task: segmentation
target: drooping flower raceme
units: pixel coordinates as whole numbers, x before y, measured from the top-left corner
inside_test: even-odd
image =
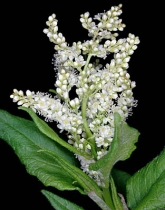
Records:
[[[136,106],[138,102],[134,99],[132,89],[136,86],[134,81],[130,81],[130,76],[127,71],[129,64],[130,58],[139,43],[139,38],[132,34],[128,34],[128,38],[116,39],[118,35],[117,31],[122,31],[125,26],[119,18],[122,12],[121,5],[112,7],[107,12],[96,14],[92,20],[88,11],[81,15],[80,21],[85,29],[87,29],[90,39],[83,42],[74,42],[71,46],[67,43],[63,34],[58,32],[58,22],[55,14],[50,15],[46,23],[48,28],[44,29],[44,33],[48,36],[49,40],[54,43],[56,52],[54,56],[54,64],[56,76],[55,87],[55,97],[48,93],[34,92],[27,90],[25,94],[21,91],[14,89],[13,93],[10,97],[19,105],[30,108],[37,113],[45,117],[45,121],[55,121],[60,132],[66,131],[68,135],[68,143],[91,156],[91,159],[87,159],[82,155],[76,155],[80,162],[82,170],[95,180],[101,186],[101,174],[97,171],[89,170],[89,165],[99,159],[106,154],[111,145],[114,135],[114,112],[118,112],[124,121],[132,112],[132,108]],[[100,59],[107,59],[109,54],[113,54],[113,59],[103,66],[100,62]],[[69,92],[75,90],[71,100]]]

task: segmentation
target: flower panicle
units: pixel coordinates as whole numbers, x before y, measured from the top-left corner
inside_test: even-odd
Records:
[[[118,35],[117,31],[122,31],[125,26],[119,17],[122,13],[122,5],[112,7],[108,11],[95,15],[93,19],[90,16],[89,12],[82,14],[80,18],[83,27],[88,30],[89,40],[83,41],[73,42],[72,46],[68,45],[62,33],[58,32],[58,21],[55,14],[50,15],[46,24],[49,27],[43,31],[48,37],[50,41],[54,43],[56,51],[53,62],[55,69],[56,76],[55,87],[56,96],[53,98],[51,94],[38,92],[37,93],[27,90],[25,94],[21,91],[14,89],[13,93],[10,97],[20,106],[28,107],[45,118],[45,121],[55,121],[60,132],[67,132],[68,136],[68,142],[81,151],[91,154],[92,159],[88,160],[84,157],[76,155],[80,162],[82,170],[95,180],[100,186],[102,177],[99,171],[93,171],[89,170],[89,164],[95,162],[107,153],[113,140],[114,134],[114,113],[118,112],[124,121],[132,114],[132,109],[137,106],[137,101],[133,96],[133,90],[136,86],[135,81],[131,81],[130,75],[127,70],[129,66],[130,59],[140,42],[138,37],[133,34],[129,33],[127,38],[115,39]],[[100,63],[100,59],[105,59],[108,55],[113,53],[113,57],[110,62],[105,64],[104,66]],[[91,57],[96,57],[95,61],[91,61]],[[70,95],[71,91],[74,93],[71,99]]]

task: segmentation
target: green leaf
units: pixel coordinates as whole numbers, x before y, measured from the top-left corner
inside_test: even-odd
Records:
[[[47,150],[51,151],[56,154],[56,156],[65,160],[72,165],[76,166],[76,161],[73,154],[69,151],[52,140],[39,131],[34,122],[12,115],[4,110],[0,110],[0,137],[10,145],[13,149],[19,158],[21,162],[25,165],[28,173],[35,176],[46,186],[51,186],[56,188],[60,190],[77,190],[85,195],[84,189],[80,188],[80,186],[76,183],[75,185],[75,179],[66,171],[64,169],[55,159],[51,157],[46,153],[40,153],[39,150]]]
[[[135,144],[138,140],[139,134],[140,134],[136,129],[129,126],[128,125],[126,122],[122,121],[120,116],[117,112],[116,114],[115,112],[114,117],[115,131],[114,136],[109,152],[95,163],[91,163],[89,167],[92,170],[99,170],[102,174],[104,178],[104,180],[102,180],[104,183],[106,188],[108,188],[109,184],[109,177],[111,170],[115,163],[119,161],[123,161],[129,158],[132,153],[136,148]]]
[[[117,169],[113,168],[111,174],[114,180],[116,188],[117,188],[117,192],[122,194],[122,195],[126,196],[126,185],[127,181],[131,176],[131,175],[124,171]]]
[[[33,110],[25,107],[19,107],[19,109],[26,111],[31,117],[36,125],[40,131],[50,138],[58,143],[72,152],[76,153],[77,154],[81,155],[87,158],[89,158],[86,153],[83,153],[78,150],[74,147],[69,144],[59,137],[55,131],[51,128],[49,127],[47,123],[38,117]]]
[[[60,157],[53,152],[54,151],[43,150],[39,151],[42,153],[46,153],[51,157],[55,159],[55,161],[56,161],[62,166],[64,170],[70,174],[75,180],[76,181],[81,185],[84,190],[89,193],[89,192],[94,191],[101,199],[102,195],[102,192],[94,180],[92,179],[80,169],[71,164],[64,159]]]
[[[50,151],[39,151],[41,152],[45,152],[55,159],[69,174],[75,178],[75,179],[82,187],[87,192],[88,196],[102,208],[102,210],[111,210],[107,205],[102,198],[102,192],[101,190],[95,182],[87,175],[81,170],[73,165],[72,165],[63,159],[58,157],[54,152]]]
[[[165,148],[161,153],[160,155],[155,158],[143,168],[139,171],[128,180],[126,190],[127,188],[127,203],[129,208],[135,210],[157,210],[163,208],[165,208]]]
[[[44,190],[41,191],[43,194],[48,200],[51,204],[54,209],[59,210],[83,210],[83,208],[67,200],[48,191]]]

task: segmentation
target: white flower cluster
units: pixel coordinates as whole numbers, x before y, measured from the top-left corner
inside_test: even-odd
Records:
[[[54,98],[49,94],[39,92],[35,93],[28,90],[24,96],[23,92],[15,89],[11,97],[18,104],[32,109],[39,114],[45,117],[45,121],[55,121],[61,132],[66,131],[68,134],[68,143],[71,144],[79,150],[92,155],[89,161],[84,156],[76,155],[80,162],[82,170],[95,180],[101,186],[101,174],[97,171],[89,171],[89,164],[99,159],[107,153],[111,145],[114,135],[114,112],[118,112],[124,121],[132,112],[132,108],[136,106],[138,102],[134,99],[132,89],[137,85],[130,80],[130,76],[127,70],[129,66],[130,57],[137,48],[140,39],[133,34],[129,34],[127,38],[116,40],[117,35],[116,30],[122,31],[125,26],[122,21],[118,16],[122,14],[121,5],[112,8],[106,12],[98,14],[94,18],[95,22],[89,17],[89,13],[82,14],[80,20],[84,28],[88,30],[90,39],[86,41],[74,43],[71,47],[66,42],[64,37],[58,30],[57,20],[55,14],[51,15],[46,23],[48,28],[44,30],[51,42],[55,43],[55,48],[57,52],[54,56],[55,58],[54,63],[56,71],[56,79],[55,86],[56,95]],[[104,66],[99,63],[101,61],[97,58],[105,58],[111,53],[115,54],[113,59]],[[75,88],[74,98],[70,100],[69,93]],[[97,57],[94,62],[91,62],[92,55]]]
[[[106,12],[102,13],[100,13],[94,16],[94,19],[98,21],[98,23],[93,22],[92,18],[88,16],[90,15],[89,12],[85,12],[87,13],[81,15],[80,21],[81,21],[83,27],[89,31],[89,35],[93,37],[96,37],[97,35],[97,39],[115,39],[118,35],[118,33],[116,33],[112,34],[112,31],[118,31],[116,30],[122,31],[125,26],[125,24],[123,24],[121,19],[119,19],[119,17],[122,13],[121,7],[122,7],[121,3],[119,6],[110,7],[112,8]]]
[[[13,100],[13,102],[17,102],[18,105],[21,105],[25,107],[30,107],[35,112],[44,116],[46,121],[55,121],[58,123],[58,127],[61,131],[65,130],[71,133],[77,133],[81,134],[82,132],[82,118],[80,114],[81,113],[75,113],[74,108],[72,111],[65,103],[61,103],[60,99],[56,98],[52,98],[50,94],[43,93],[39,92],[35,93],[30,91],[31,90],[27,90],[25,96],[23,92],[24,91],[19,91],[15,89],[14,88],[13,94],[10,96]],[[72,102],[71,100],[70,103]]]

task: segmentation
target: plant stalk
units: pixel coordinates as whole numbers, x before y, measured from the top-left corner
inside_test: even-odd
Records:
[[[103,196],[105,203],[109,206],[111,210],[116,210],[114,206],[112,198],[110,192],[109,187],[107,188],[102,188],[103,190]]]

